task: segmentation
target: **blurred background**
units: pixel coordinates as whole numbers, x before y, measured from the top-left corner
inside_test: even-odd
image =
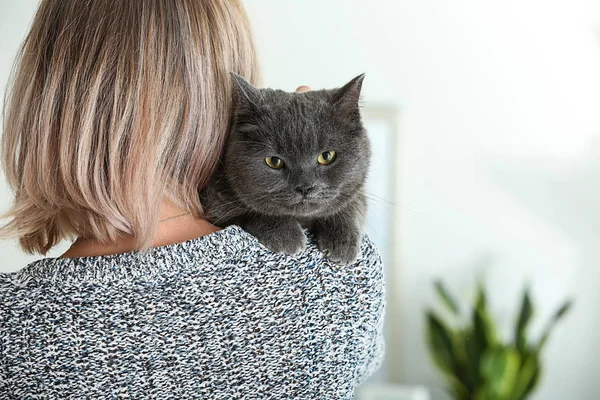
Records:
[[[376,164],[386,179],[372,179],[372,189],[376,192],[370,233],[385,252],[388,282],[387,351],[386,365],[372,384],[393,383],[427,388],[432,399],[448,399],[444,381],[428,353],[425,310],[438,304],[432,282],[441,278],[463,308],[468,308],[478,277],[485,282],[489,307],[501,337],[510,340],[519,311],[522,289],[529,282],[535,313],[529,336],[536,341],[545,323],[566,298],[574,299],[574,306],[554,330],[541,356],[543,373],[533,400],[597,399],[600,392],[600,309],[600,37],[600,0],[586,0],[370,0],[245,0],[254,28],[264,74],[264,85],[292,91],[300,84],[320,88],[340,86],[358,74],[366,73],[363,91],[365,108],[376,119],[382,114],[389,125],[383,145]],[[4,87],[14,57],[37,6],[37,0],[0,0],[0,81]],[[22,255],[12,242],[0,242],[1,272],[15,271],[35,258]],[[0,209],[5,210],[11,199],[4,180],[0,179]],[[375,222],[384,214],[386,223]]]

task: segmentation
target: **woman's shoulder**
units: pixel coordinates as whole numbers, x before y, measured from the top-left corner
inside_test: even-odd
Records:
[[[257,263],[263,260],[275,261],[276,260],[282,263],[289,263],[302,265],[311,264],[327,265],[335,268],[336,264],[327,258],[319,248],[315,237],[310,230],[304,230],[307,237],[307,243],[306,247],[302,252],[295,254],[286,254],[274,252],[266,247],[255,237],[236,225],[234,229],[236,233],[243,241],[249,245],[248,248],[255,254]],[[354,266],[381,265],[381,257],[378,248],[368,235],[364,234],[361,239],[360,250],[356,261],[349,265],[336,265],[340,268],[344,267],[351,268]]]
[[[221,276],[231,274],[242,276],[270,273],[301,275],[311,277],[316,273],[327,273],[331,278],[381,281],[383,273],[380,254],[376,246],[367,235],[363,236],[359,256],[356,262],[350,265],[340,266],[332,262],[319,250],[313,235],[307,230],[307,248],[299,254],[290,255],[273,252],[261,244],[257,238],[235,224],[214,233],[181,243],[154,248],[144,253],[133,252],[107,256],[72,258],[47,258],[31,263],[21,270],[11,274],[0,274],[0,295],[28,287],[56,285],[107,284],[125,284],[154,282],[172,278],[197,277],[212,275]]]
[[[336,281],[341,284],[353,284],[357,286],[375,286],[383,288],[383,266],[380,252],[375,244],[366,233],[362,236],[359,255],[356,261],[348,265],[339,265],[328,259],[326,255],[318,248],[316,237],[308,230],[304,231],[307,236],[307,246],[301,253],[291,255],[273,252],[261,244],[258,239],[240,228],[236,226],[235,231],[243,241],[249,245],[247,254],[239,253],[237,259],[244,268],[249,268],[250,272],[266,269],[276,270],[278,274],[292,271],[296,274],[300,274],[307,279],[314,279],[329,280],[333,285]]]

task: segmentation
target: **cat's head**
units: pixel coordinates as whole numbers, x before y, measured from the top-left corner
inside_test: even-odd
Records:
[[[347,204],[364,185],[368,170],[371,151],[368,138],[362,123],[359,108],[359,98],[364,75],[360,75],[341,88],[294,93],[270,89],[257,89],[237,75],[232,74],[236,96],[231,131],[224,159],[226,174],[231,186],[246,206],[255,211],[273,215],[311,218],[335,213]]]

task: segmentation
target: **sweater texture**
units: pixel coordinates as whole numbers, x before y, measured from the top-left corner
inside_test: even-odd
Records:
[[[363,238],[360,259],[352,265],[338,266],[331,262],[317,249],[314,237],[307,231],[308,245],[305,251],[293,256],[275,253],[266,248],[252,235],[234,225],[208,235],[182,243],[154,248],[145,253],[133,252],[115,255],[77,258],[46,258],[32,263],[18,272],[0,275],[0,399],[122,399],[353,399],[356,388],[377,369],[383,358],[383,323],[385,290],[381,260],[376,248],[367,236]]]

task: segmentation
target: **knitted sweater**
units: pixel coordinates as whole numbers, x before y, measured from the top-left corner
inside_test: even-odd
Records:
[[[376,370],[383,356],[384,281],[380,257],[372,242],[364,237],[359,260],[354,265],[338,266],[328,261],[316,247],[314,238],[307,232],[309,243],[305,251],[295,256],[273,253],[259,243],[257,239],[236,225],[183,243],[154,248],[145,253],[133,252],[115,255],[77,258],[47,258],[32,263],[16,273],[0,274],[0,399],[114,399],[118,398],[167,399],[352,399],[357,386]]]

